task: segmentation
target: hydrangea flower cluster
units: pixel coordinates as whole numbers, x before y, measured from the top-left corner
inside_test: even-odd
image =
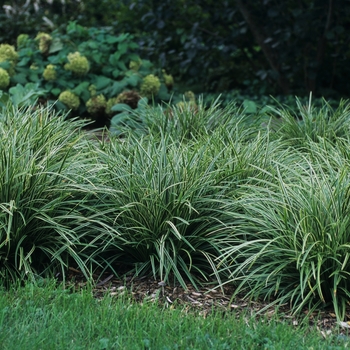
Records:
[[[10,77],[8,73],[5,69],[1,68],[0,69],[0,90],[2,90],[6,88],[9,85],[10,81]]]
[[[131,61],[129,64],[129,68],[134,71],[137,72],[141,66],[142,65],[142,61],[140,60],[136,61]]]
[[[152,74],[150,74],[145,77],[142,82],[140,92],[143,96],[150,98],[158,93],[161,85],[159,78]]]
[[[52,37],[48,34],[43,32],[39,32],[36,37],[35,40],[39,41],[39,49],[43,54],[48,53],[52,41]]]
[[[71,71],[75,74],[79,76],[83,76],[87,74],[90,68],[89,62],[86,57],[81,55],[80,52],[76,52],[68,54],[68,59],[69,63],[66,63],[64,67],[66,70]]]
[[[172,75],[168,74],[167,75],[165,70],[162,70],[164,81],[165,84],[169,91],[170,90],[171,90],[174,84],[174,80]]]
[[[104,113],[107,105],[107,103],[106,99],[104,95],[100,94],[101,95],[94,96],[89,99],[86,103],[86,107],[89,114],[94,115],[96,115],[100,113]]]
[[[132,91],[125,91],[119,94],[116,98],[116,103],[123,103],[127,104],[132,108],[134,109],[137,108],[138,103],[141,98],[141,97],[138,92],[134,91],[130,90]]]
[[[129,105],[132,109],[136,109],[138,105],[138,103],[141,98],[141,96],[137,93],[139,92],[134,91],[130,90],[132,91],[125,91],[121,93],[116,97],[115,97],[108,99],[106,106],[106,113],[109,115],[113,115],[114,112],[111,109],[113,106],[119,103],[123,103]]]
[[[17,62],[18,57],[18,53],[15,50],[14,46],[7,44],[0,44],[0,62],[8,61],[10,64],[10,69],[9,67],[8,72],[11,76],[12,75],[15,73],[14,68]]]
[[[198,106],[196,102],[196,98],[194,93],[192,91],[188,91],[184,93],[184,97],[185,101],[181,101],[176,104],[180,111],[184,111],[189,110],[196,113],[198,110]]]
[[[117,97],[113,97],[107,100],[107,101],[105,110],[106,114],[112,116],[114,112],[111,110],[113,106],[117,104],[118,103],[117,101]]]
[[[90,96],[92,97],[96,95],[97,94],[97,90],[95,85],[93,84],[92,83],[89,87]]]
[[[58,100],[65,104],[69,109],[76,110],[79,108],[80,102],[79,97],[73,93],[69,91],[65,91],[61,92],[58,98]]]
[[[45,67],[43,74],[44,79],[48,81],[53,81],[57,79],[57,73],[55,67],[55,65],[50,64]]]
[[[20,34],[17,38],[17,48],[20,48],[24,47],[29,40],[29,35],[27,34]]]
[[[196,100],[195,94],[191,91],[188,91],[184,93],[184,98],[185,96],[186,101],[190,101],[195,102]]]

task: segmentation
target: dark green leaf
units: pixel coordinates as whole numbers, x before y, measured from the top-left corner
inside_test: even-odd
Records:
[[[120,53],[118,52],[116,52],[110,56],[109,59],[109,63],[114,66],[117,66],[118,63],[120,58]]]
[[[117,37],[113,36],[107,36],[106,42],[109,44],[112,44],[118,42],[119,40]]]
[[[112,111],[117,112],[124,112],[128,111],[131,112],[134,110],[128,105],[123,103],[119,103],[115,105],[111,108]]]
[[[245,112],[246,113],[250,114],[257,113],[257,107],[255,102],[253,101],[248,100],[244,100],[243,103],[244,108]]]
[[[123,43],[119,43],[118,47],[118,51],[120,55],[122,55],[127,52],[128,46],[129,45],[125,42],[121,42]]]
[[[127,78],[126,79],[127,83],[132,86],[135,87],[140,83],[141,79],[141,77],[137,74],[133,74]]]
[[[128,119],[129,117],[130,119],[130,114],[127,112],[123,112],[114,116],[111,120],[111,126],[116,126],[122,123]]]
[[[23,85],[27,83],[28,82],[27,77],[28,76],[24,73],[19,73],[15,75],[10,79],[15,83],[22,84],[23,84]]]
[[[97,90],[101,90],[105,88],[112,83],[113,83],[113,80],[104,76],[97,76],[96,80],[94,81],[94,85],[95,85]]]
[[[57,88],[53,88],[50,92],[55,96],[57,96],[61,93],[61,89]]]
[[[123,80],[121,81],[115,81],[112,86],[111,89],[111,96],[116,96],[123,91],[124,87],[127,85],[125,81]]]
[[[0,62],[0,67],[6,70],[7,70],[11,67],[11,63],[8,61],[4,61]]]
[[[64,46],[62,42],[59,38],[54,38],[50,46],[49,53],[51,54],[62,50]]]

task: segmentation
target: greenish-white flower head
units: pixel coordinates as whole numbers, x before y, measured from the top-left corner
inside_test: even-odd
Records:
[[[1,68],[0,69],[0,90],[3,90],[7,88],[10,83],[10,78],[9,74],[5,69]]]
[[[173,76],[169,74],[167,74],[165,70],[162,70],[164,81],[167,88],[170,89],[173,87],[174,81]]]
[[[65,91],[61,92],[58,98],[58,100],[65,104],[69,109],[76,110],[79,108],[80,102],[79,97],[73,93],[69,91]]]
[[[184,98],[185,96],[186,101],[191,101],[195,102],[196,100],[195,94],[191,91],[188,91],[184,93]]]
[[[0,62],[4,62],[7,61],[10,63],[10,67],[8,70],[8,74],[9,72],[10,76],[14,74],[15,73],[14,69],[16,65],[18,58],[18,54],[15,49],[14,46],[7,44],[0,44]]]
[[[117,98],[118,97],[115,97],[108,99],[106,105],[106,110],[105,108],[106,114],[111,115],[113,115],[114,112],[111,110],[113,106],[117,104],[118,103]]]
[[[43,32],[39,32],[36,37],[35,40],[37,40],[39,43],[39,50],[44,54],[48,53],[52,41],[52,37],[48,34]]]
[[[79,76],[83,76],[87,74],[90,68],[90,66],[89,62],[86,57],[81,55],[80,52],[76,52],[68,54],[67,58],[69,62],[65,64],[64,68],[69,71],[73,72],[74,74]]]
[[[96,86],[93,84],[92,83],[89,87],[90,96],[92,97],[96,96],[97,92]]]
[[[51,64],[48,64],[44,70],[43,75],[43,76],[45,80],[49,81],[53,81],[57,79],[57,72],[55,66]]]
[[[17,48],[19,49],[25,46],[29,40],[29,35],[27,34],[20,34],[17,38],[16,43],[17,41]]]
[[[129,69],[133,70],[134,71],[138,71],[142,64],[142,61],[140,60],[136,61],[131,61],[129,64]]]
[[[195,112],[199,111],[198,110],[198,106],[196,102],[196,98],[194,93],[192,91],[188,91],[184,93],[184,101],[181,101],[176,104],[179,110],[184,111],[189,110]]]
[[[161,84],[159,78],[152,74],[150,74],[145,77],[142,82],[140,91],[141,95],[146,97],[151,98],[159,92],[160,86]]]
[[[96,115],[100,113],[104,113],[107,105],[107,103],[106,99],[104,95],[100,94],[101,95],[94,96],[89,99],[86,103],[86,107],[89,114],[94,115]]]

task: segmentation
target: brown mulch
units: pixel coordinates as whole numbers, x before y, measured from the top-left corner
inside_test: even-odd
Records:
[[[100,299],[107,295],[115,297],[124,295],[130,297],[138,303],[156,302],[163,307],[170,308],[180,307],[185,312],[197,311],[201,315],[205,317],[214,311],[233,312],[239,317],[243,314],[246,318],[261,317],[265,319],[278,319],[294,326],[300,325],[304,315],[304,322],[306,316],[308,322],[311,327],[316,327],[322,336],[326,338],[331,334],[348,334],[350,326],[350,322],[337,322],[335,313],[331,310],[322,310],[310,313],[307,309],[303,310],[303,315],[298,317],[292,315],[287,305],[283,305],[278,307],[268,307],[268,303],[263,301],[248,301],[243,298],[236,297],[232,299],[234,288],[231,286],[224,286],[223,289],[214,289],[210,286],[197,289],[190,283],[186,283],[186,289],[179,285],[172,286],[145,276],[141,277],[130,275],[126,275],[120,278],[111,273],[107,273],[101,276],[94,275],[95,280],[94,283],[93,293],[95,297]],[[68,277],[68,285],[78,291],[88,285],[82,273],[76,269],[70,266]],[[346,314],[346,319],[350,320],[350,307]]]

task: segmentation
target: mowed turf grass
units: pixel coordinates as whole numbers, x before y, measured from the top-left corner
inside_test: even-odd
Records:
[[[350,338],[343,336],[329,336],[325,340],[319,331],[305,326],[296,327],[284,322],[279,321],[277,317],[273,319],[255,318],[247,314],[236,315],[230,312],[214,311],[205,317],[196,311],[190,311],[182,307],[176,308],[163,308],[154,303],[135,303],[127,296],[115,298],[108,296],[100,300],[93,297],[91,291],[87,289],[75,293],[49,282],[41,281],[42,287],[29,284],[22,287],[0,292],[0,339],[1,349],[11,350],[26,349],[30,350],[75,349],[194,349],[202,350],[209,349],[342,349],[348,346]]]

